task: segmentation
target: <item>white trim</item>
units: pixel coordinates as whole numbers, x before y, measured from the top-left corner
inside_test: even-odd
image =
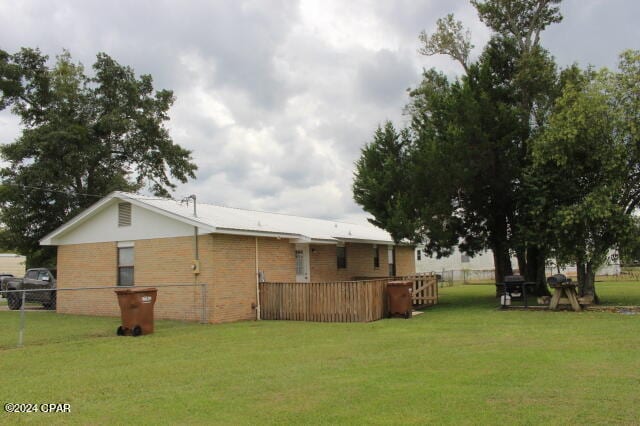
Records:
[[[210,233],[220,234],[239,235],[247,236],[264,237],[272,237],[282,239],[289,239],[293,238],[297,239],[301,237],[301,236],[297,234],[277,233],[265,231],[242,230],[238,229],[218,228],[214,228],[216,229]]]
[[[390,241],[374,240],[366,239],[344,238],[334,237],[336,240],[343,244],[346,242],[351,243],[368,244],[387,245],[391,245],[393,246],[398,245],[402,245],[400,244],[396,244],[388,242]]]
[[[216,228],[203,223],[165,210],[139,201],[124,194],[117,191],[111,193],[101,200],[95,203],[69,221],[39,240],[40,245],[55,245],[53,239],[72,229],[89,219],[106,205],[114,200],[118,200],[130,203],[139,207],[144,208],[162,215],[203,229],[207,232],[214,232]]]
[[[135,246],[135,242],[133,241],[121,241],[117,243],[117,247],[120,248],[124,248],[133,247]]]
[[[324,244],[335,245],[335,244],[339,243],[339,241],[334,239],[315,239],[305,236],[300,236],[300,238],[294,238],[290,239],[290,243],[295,244]]]

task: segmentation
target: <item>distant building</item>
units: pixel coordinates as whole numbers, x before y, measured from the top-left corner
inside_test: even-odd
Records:
[[[26,257],[21,255],[10,253],[2,253],[0,256],[0,273],[8,273],[12,274],[17,277],[23,277],[25,273],[26,265]]]
[[[492,251],[488,250],[471,257],[461,253],[456,248],[450,256],[441,258],[431,257],[426,253],[423,246],[418,246],[415,251],[416,261],[416,272],[421,273],[427,273],[432,272],[441,274],[445,271],[452,280],[462,280],[466,277],[481,279],[491,279],[494,269],[494,260]],[[618,275],[621,271],[619,260],[616,251],[611,251],[605,264],[597,270],[597,275]],[[560,268],[560,273],[573,276],[576,276],[576,265]],[[558,268],[552,265],[547,266],[547,275],[558,273]],[[518,273],[518,263],[516,258],[512,256],[511,261],[514,273]]]

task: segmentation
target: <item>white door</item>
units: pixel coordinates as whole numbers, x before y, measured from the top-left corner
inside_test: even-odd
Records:
[[[309,249],[309,244],[296,244],[295,248],[296,266],[296,282],[309,282],[310,274]]]

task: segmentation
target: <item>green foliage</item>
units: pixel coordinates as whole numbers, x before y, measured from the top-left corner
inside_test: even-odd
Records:
[[[362,157],[357,161],[353,187],[354,199],[376,218],[371,221],[376,225],[388,229],[396,241],[408,236],[412,231],[409,218],[404,215],[409,200],[406,191],[408,181],[407,176],[406,152],[409,141],[409,134],[405,131],[398,133],[390,122],[386,122],[384,128],[378,128],[374,135],[374,140],[362,149]]]
[[[470,52],[473,47],[470,40],[471,36],[470,31],[464,29],[462,22],[456,21],[453,14],[450,14],[445,18],[438,19],[436,31],[430,35],[423,30],[418,37],[424,46],[419,49],[419,53],[429,56],[437,54],[444,54],[450,56],[461,64],[466,72],[468,69],[468,61]]]
[[[534,207],[538,220],[536,228],[544,231],[541,235],[561,259],[580,264],[590,264],[593,269],[602,262],[610,248],[636,246],[639,232],[637,220],[630,215],[637,205],[640,192],[638,144],[639,103],[635,95],[640,89],[640,55],[636,52],[626,52],[621,55],[620,73],[613,73],[607,70],[596,72],[588,70],[582,73],[572,72],[545,128],[532,146],[533,163],[529,179],[536,182],[543,197],[538,199]]]
[[[554,23],[562,22],[562,17],[557,6],[562,0],[488,0],[484,1],[470,0],[476,8],[480,18],[485,24],[499,34],[513,38],[517,41],[520,51],[524,53],[538,45],[540,34],[545,28]]]
[[[2,235],[2,243],[28,256],[30,265],[45,266],[55,261],[53,249],[38,246],[38,240],[102,196],[114,190],[134,191],[146,186],[157,195],[167,195],[175,186],[170,177],[182,182],[194,177],[195,167],[188,151],[173,143],[165,126],[174,97],[172,92],[167,90],[154,91],[151,75],[136,76],[131,68],[119,64],[106,54],[99,53],[93,68],[93,76],[86,75],[83,65],[73,62],[69,52],[59,55],[52,67],[48,67],[48,57],[33,49],[23,49],[12,56],[0,51],[0,107],[11,106],[13,113],[20,117],[23,129],[17,140],[0,147],[0,154],[7,165],[0,172],[3,184],[0,188],[0,219],[7,229]]]

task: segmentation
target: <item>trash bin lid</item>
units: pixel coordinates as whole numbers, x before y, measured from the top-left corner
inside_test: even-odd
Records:
[[[153,293],[157,292],[157,288],[126,288],[128,289],[124,289],[120,290],[120,289],[114,291],[118,294],[122,294],[141,293],[147,293],[151,292]]]

